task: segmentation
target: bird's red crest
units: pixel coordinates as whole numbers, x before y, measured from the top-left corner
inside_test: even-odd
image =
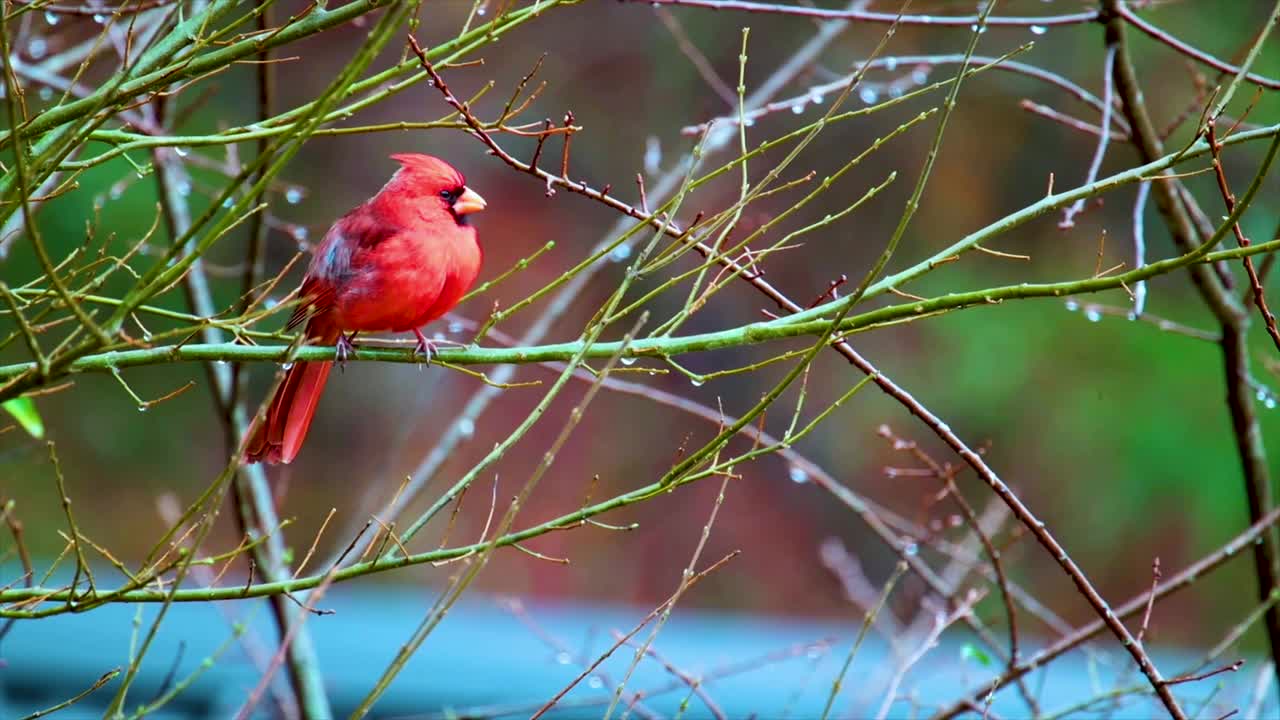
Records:
[[[457,170],[446,162],[436,157],[422,154],[409,153],[393,154],[391,158],[399,162],[403,167],[402,173],[411,177],[412,182],[434,188],[446,189],[465,186],[465,177]]]

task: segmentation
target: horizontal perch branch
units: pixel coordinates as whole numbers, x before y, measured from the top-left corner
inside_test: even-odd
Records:
[[[889,306],[843,319],[837,331],[849,333],[953,310],[1011,300],[1044,297],[1062,297],[1116,289],[1199,262],[1213,262],[1267,253],[1280,249],[1280,239],[1199,255],[1183,255],[1150,264],[1127,273],[1057,283],[1021,284],[946,295],[920,301]],[[150,348],[110,351],[88,355],[73,362],[67,370],[72,373],[109,372],[123,368],[179,362],[237,361],[281,362],[333,360],[335,351],[330,347],[306,346],[295,349],[288,345],[254,346],[224,343],[171,345]],[[820,335],[828,330],[831,320],[783,318],[719,331],[683,336],[634,339],[624,353],[625,357],[669,357],[798,337]],[[462,365],[525,364],[568,360],[583,350],[580,341],[526,347],[445,349],[437,355],[442,363]],[[409,349],[362,347],[353,352],[349,360],[418,363],[422,360]],[[608,358],[619,351],[619,342],[597,342],[584,354],[587,359]],[[0,366],[0,382],[33,370],[34,362]]]

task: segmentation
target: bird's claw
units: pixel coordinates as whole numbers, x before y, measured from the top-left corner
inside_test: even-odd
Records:
[[[436,356],[438,350],[435,343],[427,338],[420,330],[414,329],[413,331],[417,339],[417,343],[413,351],[415,356],[422,357],[427,364],[431,363],[432,358]]]
[[[335,358],[339,365],[341,370],[345,371],[345,367],[346,361],[354,354],[355,347],[353,340],[354,332],[351,337],[343,333],[339,333],[336,343],[335,352]]]

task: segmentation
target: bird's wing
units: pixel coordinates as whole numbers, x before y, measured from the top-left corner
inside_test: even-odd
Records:
[[[286,327],[291,330],[309,318],[324,313],[335,303],[336,289],[347,287],[354,276],[367,272],[375,257],[378,247],[386,240],[401,232],[399,226],[373,203],[365,203],[353,209],[331,226],[316,250],[299,292],[300,301]]]
[[[286,325],[286,330],[292,330],[311,317],[323,313],[333,304],[334,291],[332,285],[316,277],[308,275],[304,280],[299,291],[299,297],[300,301]]]

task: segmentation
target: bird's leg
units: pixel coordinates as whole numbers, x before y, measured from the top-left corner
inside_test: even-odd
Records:
[[[356,333],[353,331],[350,335],[340,332],[336,342],[335,357],[342,370],[345,371],[345,364],[348,358],[351,356],[355,349],[354,340]]]
[[[424,335],[419,328],[413,328],[413,332],[417,339],[417,343],[414,350],[414,356],[423,356],[427,364],[430,364],[431,360],[437,353],[437,349],[436,344]]]

